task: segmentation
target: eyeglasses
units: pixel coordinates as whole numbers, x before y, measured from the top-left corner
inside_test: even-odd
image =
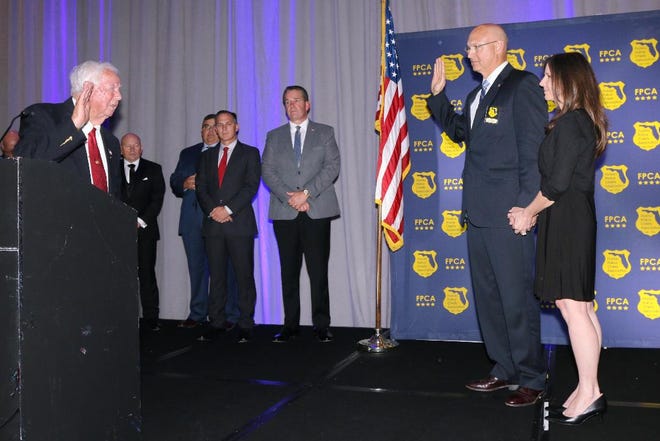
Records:
[[[215,125],[205,124],[203,124],[202,129],[203,130],[211,130],[215,128]]]
[[[471,45],[469,45],[465,47],[465,52],[469,54],[471,50],[472,51],[478,51],[481,47],[495,43],[499,41],[499,40],[489,42],[475,45],[469,46]]]

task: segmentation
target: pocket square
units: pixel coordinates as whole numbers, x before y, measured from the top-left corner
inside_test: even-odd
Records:
[[[146,181],[150,178],[146,177],[145,177],[141,180],[144,181]]]

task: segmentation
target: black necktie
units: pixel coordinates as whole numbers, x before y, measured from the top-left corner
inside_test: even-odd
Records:
[[[135,164],[128,164],[129,170],[128,182],[129,184],[133,184],[134,183],[135,175]]]
[[[128,182],[127,189],[127,195],[130,197],[131,192],[133,188],[135,180],[135,164],[128,164],[129,170]]]

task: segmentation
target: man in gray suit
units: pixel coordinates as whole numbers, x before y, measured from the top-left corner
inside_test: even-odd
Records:
[[[310,102],[307,91],[302,86],[287,86],[283,94],[283,102],[289,123],[268,132],[262,162],[262,178],[271,191],[269,211],[269,216],[272,220],[280,257],[284,315],[284,326],[274,338],[273,342],[285,342],[299,333],[300,310],[299,282],[303,255],[310,280],[313,325],[317,336],[321,342],[333,341],[333,336],[329,330],[330,314],[328,279],[328,265],[330,249],[330,221],[339,216],[340,210],[334,187],[340,168],[340,155],[332,127],[309,121]]]

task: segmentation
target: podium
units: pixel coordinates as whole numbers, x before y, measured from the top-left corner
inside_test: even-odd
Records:
[[[0,407],[0,439],[32,441],[55,440],[141,440],[138,313],[137,237],[135,211],[52,162],[19,158],[15,160],[0,159]]]

